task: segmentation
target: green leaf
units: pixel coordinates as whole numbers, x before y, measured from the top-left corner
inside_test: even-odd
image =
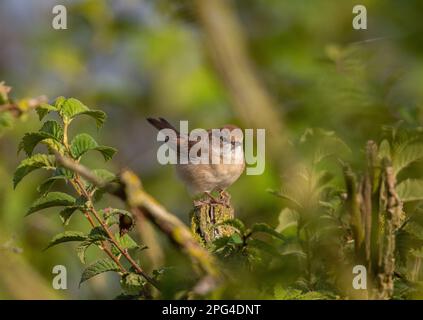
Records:
[[[396,186],[396,190],[399,197],[403,202],[415,201],[419,200],[423,200],[423,180],[417,179],[408,179],[403,181]]]
[[[264,223],[257,223],[256,225],[255,223],[251,229],[251,232],[254,233],[259,232],[266,233],[272,236],[281,240],[285,240],[285,237],[281,234],[268,225]]]
[[[72,155],[74,158],[78,158],[88,151],[92,150],[98,146],[97,142],[89,135],[85,133],[83,133],[76,136],[75,136],[71,143],[71,151]]]
[[[135,295],[139,294],[142,290],[146,282],[142,276],[136,273],[129,273],[123,275],[121,281],[120,281],[123,291],[128,295]]]
[[[54,106],[57,110],[61,110],[62,107],[64,102],[66,101],[66,98],[62,96],[58,96],[56,100]]]
[[[92,229],[88,235],[86,240],[81,243],[76,249],[78,257],[79,257],[80,261],[84,264],[86,263],[86,251],[90,246],[94,244],[98,244],[101,241],[105,240],[109,240],[109,238],[106,232],[100,227],[96,227]]]
[[[115,234],[115,238],[121,248],[124,249],[130,250],[133,249],[140,249],[141,247],[127,234],[120,236],[119,232]],[[112,250],[113,254],[118,255],[120,254],[120,251],[114,246],[112,246]],[[146,249],[146,247],[141,248],[144,249]]]
[[[107,170],[103,169],[95,169],[91,171],[101,182],[105,184],[108,183],[115,181],[117,178],[115,174]]]
[[[267,191],[272,194],[285,200],[289,202],[293,207],[297,208],[301,208],[303,207],[301,203],[287,190],[282,189],[281,191],[274,190],[270,189],[267,190]]]
[[[275,230],[280,233],[281,233],[288,229],[288,228],[297,227],[299,217],[297,212],[294,210],[288,208],[284,208],[279,215],[279,223]]]
[[[47,139],[51,137],[45,133],[39,132],[35,132],[37,133],[26,133],[23,137],[19,145],[18,149],[18,153],[22,150],[24,150],[27,156],[31,156],[34,149],[39,143],[45,139]]]
[[[386,158],[390,160],[391,158],[391,148],[389,143],[388,140],[384,139],[380,144],[378,151],[378,155],[380,159]]]
[[[111,172],[107,170],[101,169],[97,169],[92,171],[95,176],[99,179],[104,186],[102,187],[97,187],[97,186],[90,183],[89,186],[89,190],[95,190],[94,194],[93,195],[93,201],[96,202],[100,201],[103,196],[108,190],[110,186],[108,184],[112,182],[117,182],[117,178],[116,175]]]
[[[217,227],[223,225],[227,225],[232,227],[239,231],[240,233],[244,233],[245,229],[245,225],[244,224],[241,220],[237,219],[231,219],[224,221],[215,225],[215,227]]]
[[[56,107],[53,106],[46,103],[41,103],[36,109],[37,114],[38,114],[40,122],[48,113],[49,113],[53,111],[57,111]]]
[[[76,135],[71,143],[71,153],[74,158],[79,158],[85,153],[90,150],[96,150],[100,152],[103,156],[106,161],[111,159],[116,152],[116,149],[109,147],[103,146],[99,146],[95,140],[89,135],[85,133]]]
[[[102,112],[104,111],[96,110],[88,110],[90,111],[85,111],[78,114],[79,115],[85,115],[89,116],[95,120],[97,128],[101,128],[104,123],[106,119],[106,113]]]
[[[80,284],[99,274],[106,272],[112,271],[119,272],[120,270],[116,263],[111,260],[107,259],[103,259],[95,262],[89,266],[84,270],[82,275],[81,277]]]
[[[103,155],[105,161],[107,161],[111,159],[117,151],[118,150],[112,147],[104,146],[99,146],[94,149],[98,151]]]
[[[55,156],[53,155],[36,154],[29,158],[23,160],[19,165],[16,170],[14,174],[13,183],[15,188],[22,179],[31,172],[37,169],[44,168],[42,169],[53,170],[55,169]]]
[[[58,122],[51,120],[49,120],[44,123],[42,127],[39,131],[47,134],[52,138],[60,142],[62,140],[63,136],[63,129],[59,124]]]
[[[402,170],[407,167],[414,162],[418,161],[423,159],[423,144],[419,143],[413,143],[400,148],[400,150],[395,150],[393,157],[392,163],[396,176]]]
[[[55,141],[61,146],[61,140],[63,137],[63,130],[59,124],[55,121],[50,120],[44,123],[42,127],[38,132],[26,133],[19,144],[18,153],[23,149],[27,155],[27,156],[31,156],[35,147],[41,142],[47,139],[51,139]],[[51,148],[53,143],[47,143]],[[57,145],[54,149],[58,149]]]
[[[29,209],[26,214],[27,215],[31,214],[40,210],[52,207],[63,206],[71,206],[75,204],[75,199],[71,196],[67,194],[60,192],[52,192],[50,193],[49,193],[45,196],[40,198],[36,201],[34,203]]]
[[[40,194],[44,195],[49,192],[54,183],[59,180],[64,180],[68,179],[66,177],[62,175],[57,175],[59,176],[54,176],[47,179],[40,185],[38,186],[37,190]]]
[[[231,235],[231,241],[235,244],[242,244],[243,242],[243,241],[241,237],[238,233],[235,233]]]
[[[91,246],[94,243],[90,241],[83,241],[76,249],[77,254],[81,262],[84,264],[86,263],[86,251],[90,245]]]
[[[104,210],[102,210],[103,216],[109,226],[119,223],[119,222],[121,215],[123,215],[127,216],[133,220],[134,220],[132,213],[124,210],[113,208],[108,208]]]
[[[101,241],[105,240],[109,240],[109,237],[102,227],[98,226],[92,229],[89,234],[88,237],[91,242]]]
[[[62,221],[63,225],[68,225],[70,219],[74,212],[80,208],[79,206],[71,206],[64,208],[59,214],[59,215]]]
[[[86,115],[92,117],[96,122],[98,128],[102,126],[106,118],[106,114],[102,111],[98,110],[91,110],[80,101],[74,98],[70,98],[60,102],[59,113],[66,119],[72,119],[79,115]]]
[[[89,111],[89,108],[86,106],[80,101],[74,98],[65,99],[61,96],[56,102],[56,107],[58,108],[60,115],[64,117],[64,118],[71,119],[82,112]]]
[[[87,236],[82,233],[83,232],[73,231],[66,231],[57,235],[52,239],[48,245],[45,250],[46,250],[51,247],[61,243],[76,241],[83,241],[87,239]]]

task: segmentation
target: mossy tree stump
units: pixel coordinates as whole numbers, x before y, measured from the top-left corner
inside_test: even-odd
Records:
[[[191,215],[191,229],[195,237],[203,246],[208,247],[217,239],[223,237],[230,236],[234,233],[234,229],[230,226],[226,225],[222,225],[222,223],[228,220],[232,220],[234,217],[234,209],[229,203],[225,204],[217,203],[211,201],[209,202],[204,202],[199,205],[195,205]]]

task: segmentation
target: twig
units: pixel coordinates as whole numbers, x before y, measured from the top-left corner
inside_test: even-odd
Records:
[[[23,111],[19,106],[17,103],[10,102],[5,104],[0,105],[0,112],[4,112],[8,111],[12,113],[13,115],[17,117],[21,115]],[[35,98],[30,98],[26,100],[26,107],[29,109],[33,109],[37,108],[40,104],[48,102],[47,96],[43,95]]]

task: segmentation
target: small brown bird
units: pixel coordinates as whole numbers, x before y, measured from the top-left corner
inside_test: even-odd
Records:
[[[183,164],[179,161],[176,165],[176,170],[178,175],[183,181],[192,195],[205,194],[211,198],[215,202],[228,204],[229,196],[225,190],[235,182],[243,172],[245,168],[245,164],[243,148],[243,134],[241,129],[233,125],[227,125],[217,130],[207,129],[208,139],[190,140],[188,135],[182,134],[166,120],[162,118],[157,119],[147,118],[147,121],[159,130],[166,129],[172,130],[175,134],[175,138],[169,138],[166,142],[170,148],[176,151],[179,160],[182,153],[189,153],[193,147],[199,150],[196,159],[189,159],[189,163]],[[204,156],[203,152],[207,152],[207,163],[192,163]],[[214,191],[219,191],[221,201],[214,198],[210,193]],[[221,134],[226,129],[227,135]],[[213,157],[219,161],[212,161]],[[186,151],[182,146],[187,146]],[[224,159],[230,159],[229,162]]]

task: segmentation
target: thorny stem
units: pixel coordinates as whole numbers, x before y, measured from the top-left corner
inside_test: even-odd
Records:
[[[159,289],[159,286],[157,282],[146,274],[144,271],[138,264],[131,256],[126,249],[122,248],[117,241],[107,225],[103,220],[96,210],[93,204],[92,196],[86,189],[81,179],[76,172],[74,179],[71,179],[71,183],[78,194],[84,196],[88,200],[89,204],[88,208],[98,222],[106,233],[110,241],[128,261],[136,271],[136,272],[140,274],[151,284],[157,289]],[[123,266],[119,260],[104,243],[102,240],[100,243],[100,247],[118,266],[122,273],[127,273],[127,270]],[[68,141],[68,128],[70,121],[66,120],[63,120],[64,127],[63,128],[63,143],[66,149],[66,151],[71,157],[70,147]],[[94,221],[88,212],[84,212],[84,214],[87,219],[92,227],[95,227],[95,223]]]
[[[122,273],[127,273],[127,271],[123,266],[119,260],[111,251],[107,246],[104,241],[100,241],[100,249],[104,251],[118,266]],[[81,195],[84,193],[80,190],[83,190],[80,185],[79,181],[75,180],[76,181],[72,181],[72,183],[79,195]],[[90,215],[89,212],[84,211],[84,215],[87,219],[92,227],[94,228],[96,225],[94,221]]]
[[[75,179],[76,182],[81,189],[83,194],[89,202],[89,209],[106,233],[112,243],[119,251],[128,261],[138,273],[142,275],[147,281],[157,288],[158,286],[157,282],[153,279],[149,277],[130,255],[127,250],[122,248],[117,241],[107,225],[100,216],[96,209],[94,208],[93,204],[92,197],[83,186],[82,182],[78,176]]]

